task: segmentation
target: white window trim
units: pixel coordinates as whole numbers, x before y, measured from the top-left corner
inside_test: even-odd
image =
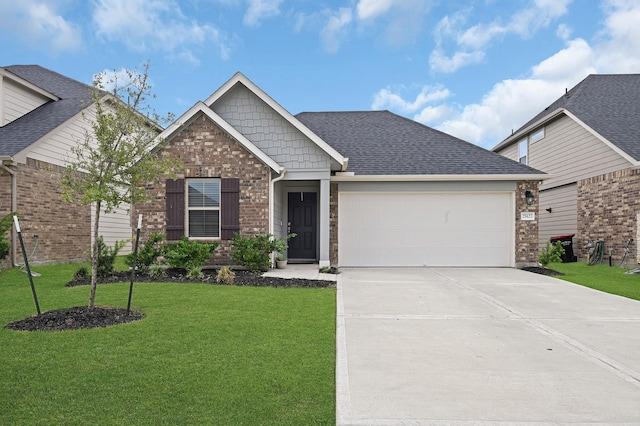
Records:
[[[542,127],[542,128],[533,133],[529,136],[529,141],[532,142],[536,142],[540,140],[544,139],[545,135],[546,135],[545,128],[546,127]]]
[[[518,141],[518,162],[525,165],[528,165],[528,160],[529,160],[528,156],[529,152],[529,143],[527,138],[525,138]],[[522,156],[522,146],[524,146],[525,153]],[[523,157],[525,161],[523,163]]]
[[[221,178],[199,178],[186,178],[185,181],[185,226],[185,234],[189,240],[209,241],[214,240],[221,240],[221,192],[219,195],[220,202],[218,207],[189,207],[189,182],[205,180],[218,180],[219,184],[218,186],[219,192],[221,189]],[[191,211],[218,211],[218,237],[211,236],[199,237],[194,237],[190,236],[189,220]]]

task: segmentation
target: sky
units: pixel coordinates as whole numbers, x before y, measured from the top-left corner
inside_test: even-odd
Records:
[[[162,116],[170,112],[179,117],[198,101],[204,100],[239,70],[292,114],[308,111],[388,110],[489,149],[494,146],[591,73],[640,73],[640,0],[180,0],[0,0],[0,65],[37,64],[87,84],[99,73],[116,74],[140,68],[147,62],[154,95],[153,108]]]

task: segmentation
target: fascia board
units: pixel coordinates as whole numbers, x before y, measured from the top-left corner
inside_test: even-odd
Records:
[[[569,111],[565,111],[565,114],[572,119],[578,124],[603,143],[632,164],[632,167],[640,167],[640,162],[628,154],[588,125],[581,120],[576,116]]]
[[[0,77],[4,77],[10,79],[19,84],[27,88],[36,92],[41,95],[46,97],[54,101],[60,100],[61,99],[57,96],[22,78],[14,74],[10,71],[4,68],[0,68]]]
[[[155,150],[159,149],[163,141],[170,139],[192,119],[198,112],[202,112],[238,142],[253,155],[266,165],[279,174],[282,167],[221,117],[213,111],[204,103],[199,101],[186,112],[163,132],[157,138],[158,143]]]
[[[371,182],[375,181],[382,182],[402,182],[419,181],[423,182],[430,181],[542,181],[550,178],[552,176],[548,174],[488,174],[486,175],[352,175],[331,176],[331,182]]]
[[[348,159],[344,157],[337,151],[302,123],[271,97],[240,72],[237,72],[233,77],[224,84],[203,102],[210,107],[219,99],[236,85],[239,83],[243,85],[254,94],[280,115],[304,135],[311,140],[328,155],[342,166],[342,170],[346,170]]]
[[[547,115],[523,129],[513,134],[503,141],[501,142],[491,149],[491,151],[495,152],[510,145],[515,142],[520,140],[523,136],[527,134],[534,129],[541,126],[547,122],[553,120],[558,116],[564,113],[568,112],[563,108],[559,108],[554,111],[548,115]]]

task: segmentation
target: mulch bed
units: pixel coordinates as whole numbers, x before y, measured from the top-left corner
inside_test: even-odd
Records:
[[[522,270],[548,276],[563,276],[564,274],[560,272],[548,268],[540,267],[523,267]]]
[[[91,309],[87,307],[73,307],[70,308],[47,312],[18,321],[7,324],[7,328],[22,331],[61,331],[88,328],[105,327],[135,321],[144,318],[144,313],[132,310],[128,315],[125,308],[102,307],[95,307]],[[299,279],[288,279],[276,277],[263,277],[260,272],[243,271],[235,271],[235,278],[231,285],[242,286],[292,288],[330,288],[336,285],[335,281]],[[172,282],[179,283],[205,283],[221,285],[216,282],[217,270],[203,270],[203,277],[196,279],[189,278],[183,270],[167,269],[162,276],[152,277],[147,274],[136,275],[134,283]],[[109,277],[99,280],[99,284],[130,282],[130,274],[126,272],[116,272]],[[65,285],[69,287],[87,285],[91,284],[89,278],[75,279]]]

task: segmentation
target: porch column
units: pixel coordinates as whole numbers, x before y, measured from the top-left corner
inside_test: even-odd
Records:
[[[329,243],[330,227],[330,179],[320,179],[319,204],[319,267],[323,267],[330,266],[330,247]]]

